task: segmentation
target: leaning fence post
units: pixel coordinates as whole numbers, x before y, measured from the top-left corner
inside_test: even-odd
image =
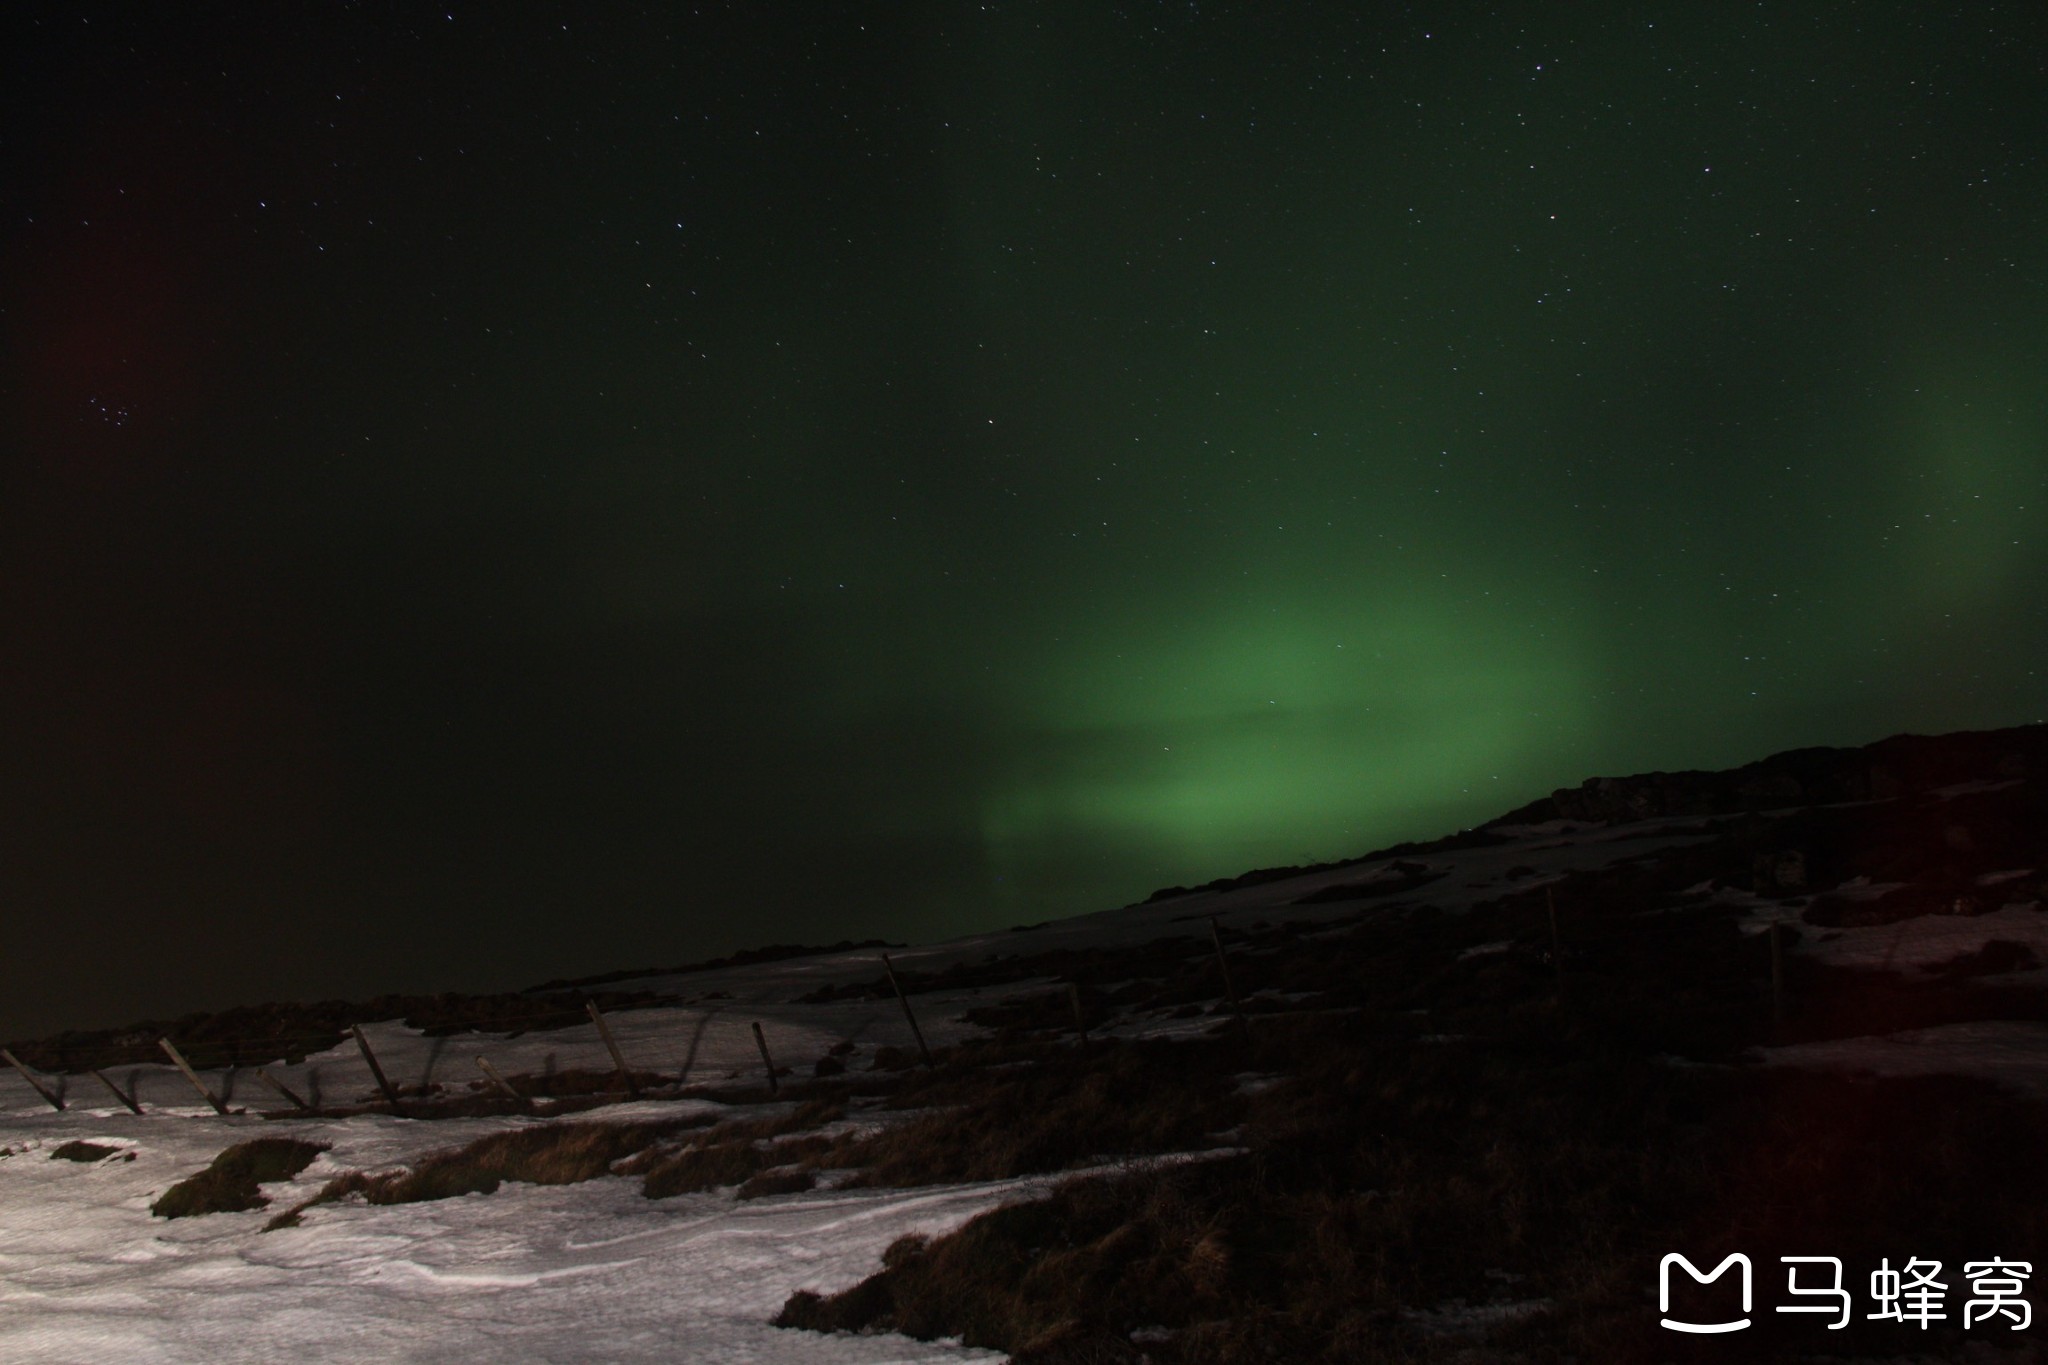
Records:
[[[44,1087],[29,1070],[10,1050],[0,1047],[0,1057],[7,1061],[38,1094],[56,1110],[62,1111],[66,1108],[62,1098]]]
[[[639,1090],[618,1046],[594,1000],[586,1001],[586,1009],[608,1051],[631,1099],[639,1099]]]
[[[1221,971],[1225,990],[1241,1032],[1248,1039],[1250,1035],[1249,1026],[1231,976],[1226,953],[1220,937],[1220,930],[1217,918],[1213,915],[1209,917],[1215,950]]]
[[[310,1104],[264,1068],[257,1067],[256,1075],[300,1111],[308,1113],[314,1112]]]
[[[1088,1044],[1088,1033],[1082,999],[1078,982],[1068,982],[1067,990],[1075,1019],[1079,1044],[1084,1047]]]
[[[359,1026],[351,1023],[350,1030],[378,1086],[395,1113],[401,1112],[401,1103],[399,1096],[386,1077]]]
[[[766,1069],[771,1094],[779,1094],[779,1085],[775,1066],[766,1043],[761,1024],[756,1020],[752,1025],[752,1032]]]
[[[934,1065],[933,1060],[905,993],[895,973],[888,953],[882,953],[881,957],[888,979],[898,999],[917,1045],[924,1064],[928,1068]]]
[[[136,1101],[117,1087],[113,1081],[97,1068],[92,1068],[91,1072],[118,1100],[137,1116],[141,1116],[144,1112]]]
[[[501,1075],[485,1057],[479,1055],[476,1060],[478,1066],[493,1085],[523,1107],[531,1108],[531,1101],[515,1089],[505,1077]]]
[[[228,1117],[228,1110],[221,1100],[215,1097],[168,1037],[161,1037],[159,1041],[160,1047],[219,1116]]]

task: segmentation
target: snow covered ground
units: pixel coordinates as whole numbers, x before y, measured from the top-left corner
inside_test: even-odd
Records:
[[[1806,931],[1811,939],[1795,950],[1835,966],[1900,971],[1924,970],[1976,953],[1992,942],[2016,943],[2029,949],[2037,959],[2048,963],[2048,918],[2035,903],[2004,906],[1984,914],[1964,916],[1925,915],[1891,924]]]
[[[121,1068],[114,1077],[146,1110],[135,1117],[89,1078],[69,1077],[66,1111],[54,1112],[9,1070],[0,1088],[0,1272],[0,1361],[153,1361],[535,1361],[878,1362],[994,1359],[987,1353],[896,1338],[829,1338],[768,1325],[791,1292],[841,1290],[876,1270],[883,1248],[907,1232],[938,1234],[1001,1202],[1031,1196],[1046,1180],[909,1191],[816,1191],[736,1203],[728,1191],[648,1201],[635,1178],[550,1187],[508,1184],[494,1194],[399,1206],[327,1205],[309,1212],[302,1227],[262,1233],[265,1221],[345,1170],[383,1170],[530,1121],[508,1117],[422,1121],[372,1114],[337,1120],[220,1119],[173,1068]],[[908,1029],[893,1002],[790,1006],[798,969],[781,976],[743,969],[701,988],[735,996],[706,1010],[629,1010],[607,1018],[632,1066],[707,1080],[760,1072],[749,1024],[764,1019],[781,1061],[810,1063],[840,1039],[908,1046]],[[363,1029],[389,1076],[400,1085],[481,1078],[472,1058],[485,1054],[506,1074],[611,1067],[593,1025],[513,1038],[428,1038],[389,1020]],[[271,1209],[165,1221],[147,1212],[154,1197],[234,1143],[258,1136],[296,1137],[333,1146],[294,1181],[267,1188]],[[370,1098],[374,1081],[351,1042],[293,1067],[268,1067],[292,1088],[338,1103]],[[677,1118],[723,1106],[688,1098],[625,1103],[571,1116],[574,1121]],[[284,1107],[251,1073],[206,1078],[234,1107]],[[122,1155],[89,1165],[48,1158],[58,1144],[79,1138],[120,1148]],[[937,1044],[964,1033],[935,997],[919,998],[928,1036]]]
[[[261,1132],[337,1144],[289,1187],[269,1187],[278,1207],[306,1195],[339,1169],[401,1161],[409,1154],[508,1126],[503,1120],[418,1124],[389,1119],[278,1123],[122,1113],[10,1124],[15,1154],[0,1161],[0,1359],[28,1362],[520,1361],[891,1362],[992,1359],[987,1353],[896,1338],[834,1338],[773,1328],[768,1322],[794,1290],[840,1290],[875,1270],[882,1249],[906,1232],[939,1233],[1004,1200],[1028,1196],[1042,1181],[915,1191],[812,1192],[737,1203],[725,1191],[648,1201],[636,1180],[617,1178],[564,1186],[507,1185],[494,1194],[388,1207],[322,1206],[301,1227],[261,1233],[270,1210],[164,1221],[147,1213],[153,1194],[206,1163],[222,1145]],[[87,1165],[47,1158],[49,1145],[83,1135],[135,1154]]]
[[[2048,1024],[2030,1020],[1978,1020],[1869,1036],[1795,1044],[1763,1051],[1769,1064],[1843,1071],[1874,1076],[1956,1075],[1985,1080],[2038,1099],[2048,1099]],[[2038,902],[2025,902],[1970,916],[1923,915],[1890,924],[1807,931],[1793,951],[1836,967],[1920,973],[1977,953],[1994,943],[2019,944],[2032,952],[2036,961],[2048,963],[2048,914]],[[2029,984],[2048,989],[2048,971],[2036,967],[1975,978],[1982,985]],[[1891,888],[1872,887],[1873,896]]]
[[[170,1066],[131,1066],[113,1073],[147,1111],[132,1116],[88,1076],[62,1080],[68,1108],[55,1113],[14,1073],[0,1069],[0,1358],[9,1361],[521,1361],[876,1362],[993,1359],[988,1353],[888,1336],[824,1337],[767,1325],[791,1292],[841,1290],[873,1272],[886,1245],[906,1232],[940,1233],[1001,1202],[1033,1196],[1048,1179],[915,1190],[814,1191],[736,1203],[728,1190],[649,1201],[628,1177],[553,1187],[508,1184],[495,1194],[381,1208],[345,1203],[315,1208],[298,1228],[261,1232],[267,1219],[344,1170],[386,1169],[530,1120],[503,1117],[425,1121],[371,1114],[343,1119],[218,1118]],[[894,952],[897,967],[925,972],[1002,955],[1135,944],[1180,933],[1202,952],[1210,915],[1239,926],[1353,916],[1364,905],[1417,901],[1456,911],[1509,891],[1707,838],[1704,821],[1679,819],[1593,829],[1564,822],[1497,828],[1502,844],[1395,858]],[[836,1044],[853,1043],[856,1068],[880,1046],[910,1047],[911,1035],[894,1000],[796,1004],[815,988],[878,978],[877,954],[863,951],[615,983],[678,994],[687,1004],[607,1016],[629,1064],[695,1084],[760,1074],[751,1025],[760,1023],[779,1062],[804,1071]],[[1776,1064],[1974,1074],[2048,1095],[2048,1025],[1989,1023],[1772,1050]],[[509,1075],[612,1066],[592,1025],[524,1035],[429,1038],[388,1020],[363,1029],[394,1082],[464,1089],[479,1079],[478,1054]],[[1804,938],[1796,950],[1855,967],[1939,963],[2001,937],[2030,944],[2048,961],[2048,915],[2028,905],[1970,917],[1937,916]],[[333,1146],[259,1211],[163,1221],[148,1214],[151,1199],[233,1143],[256,1136],[297,1136]],[[370,1099],[375,1087],[352,1042],[272,1073],[332,1105]],[[1018,984],[914,997],[921,1024],[934,1046],[973,1032],[957,1018],[970,1005],[1030,988]],[[1413,877],[1414,864],[1442,876],[1379,901],[1296,902],[1329,887]],[[654,1098],[573,1115],[579,1122],[679,1116],[716,1105],[701,1098]],[[237,1109],[279,1109],[279,1100],[248,1072],[207,1078]],[[120,1156],[88,1165],[49,1158],[52,1148],[76,1138],[118,1147]],[[1159,1036],[1206,1030],[1212,1020],[1125,1020],[1111,1031]],[[1754,925],[1796,910],[1747,896]]]
[[[1989,1081],[2038,1099],[2048,1099],[2048,1024],[2022,1020],[1990,1020],[1958,1023],[1881,1035],[1796,1044],[1765,1050],[1771,1064],[1850,1072],[1883,1077],[1958,1075]]]

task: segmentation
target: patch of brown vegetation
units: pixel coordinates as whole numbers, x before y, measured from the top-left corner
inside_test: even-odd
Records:
[[[620,1123],[588,1122],[542,1124],[491,1134],[458,1148],[430,1154],[411,1167],[382,1172],[351,1172],[333,1179],[311,1198],[272,1219],[266,1230],[298,1226],[306,1209],[358,1196],[371,1205],[389,1205],[495,1192],[507,1181],[549,1185],[572,1184],[612,1174],[644,1176],[649,1197],[741,1183],[765,1168],[813,1157],[832,1145],[822,1136],[775,1144],[769,1157],[754,1144],[804,1131],[839,1117],[843,1111],[833,1103],[812,1101],[777,1116],[716,1124],[706,1116]],[[673,1138],[703,1130],[679,1150],[666,1146]]]
[[[258,1209],[270,1203],[259,1191],[259,1185],[293,1178],[329,1146],[287,1138],[263,1138],[237,1144],[222,1151],[206,1169],[171,1186],[151,1206],[152,1215],[169,1218]]]
[[[1761,1267],[1819,1244],[1863,1274],[1908,1245],[1956,1266],[1986,1245],[2023,1260],[2048,1246],[2048,1177],[2030,1157],[2048,1137],[2042,1112],[1967,1081],[1860,1083],[1841,1078],[1671,1069],[1555,1035],[1531,1045],[1385,1045],[1340,1028],[1310,1059],[1307,1074],[1250,1098],[1243,1156],[1062,1183],[1048,1199],[995,1210],[943,1239],[894,1247],[879,1274],[837,1297],[794,1296],[778,1321],[813,1330],[892,1330],[1010,1351],[1022,1365],[1139,1358],[1129,1333],[1163,1326],[1142,1348],[1157,1365],[1213,1365],[1259,1359],[1324,1362],[1457,1359],[1471,1344],[1419,1335],[1412,1310],[1451,1301],[1550,1300],[1554,1308],[1492,1329],[1496,1346],[1534,1359],[1647,1360],[1669,1344],[1645,1306],[1662,1253],[1682,1248],[1703,1265],[1742,1249]],[[1827,1344],[1848,1354],[1895,1352],[1899,1339],[1859,1321]],[[1759,1317],[1752,1360],[1810,1341],[1787,1324]]]
[[[711,1128],[679,1150],[664,1155],[644,1165],[643,1192],[650,1200],[744,1184],[767,1169],[815,1159],[833,1147],[831,1141],[815,1135],[791,1141],[777,1141],[790,1135],[804,1133],[844,1116],[843,1107],[832,1101],[812,1099],[779,1117],[723,1123]]]
[[[913,1074],[891,1100],[893,1106],[927,1111],[874,1132],[844,1138],[819,1165],[859,1169],[850,1184],[896,1187],[997,1179],[1069,1169],[1109,1156],[1177,1151],[1212,1145],[1208,1135],[1236,1124],[1242,1111],[1226,1077],[1234,1059],[1163,1044],[1141,1044],[1077,1052],[1071,1049],[1043,1050],[1036,1059],[1001,1069],[972,1064],[973,1050],[938,1072]]]
[[[491,1194],[508,1180],[549,1186],[576,1183],[612,1173],[613,1164],[643,1151],[664,1137],[706,1121],[694,1118],[658,1122],[612,1123],[593,1122],[540,1125],[492,1134],[456,1149],[430,1154],[411,1168],[380,1173],[352,1172],[334,1179],[310,1199],[272,1220],[266,1230],[298,1225],[305,1209],[358,1195],[373,1206],[445,1199],[473,1193]]]
[[[648,1199],[658,1199],[740,1184],[756,1174],[763,1164],[763,1155],[748,1141],[710,1142],[689,1146],[666,1157],[648,1169],[643,1180],[643,1192]]]
[[[646,1123],[619,1124],[593,1122],[548,1125],[491,1135],[455,1151],[429,1157],[413,1169],[384,1182],[367,1197],[376,1204],[418,1202],[495,1191],[505,1180],[546,1186],[576,1183],[609,1174],[612,1163],[646,1148],[666,1131],[666,1125]]]

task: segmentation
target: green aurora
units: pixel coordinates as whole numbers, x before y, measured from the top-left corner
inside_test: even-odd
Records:
[[[0,889],[39,926],[94,916],[116,929],[91,963],[54,928],[27,931],[45,968],[9,1009],[20,1027],[271,995],[497,986],[779,941],[951,934],[1105,908],[1159,887],[1444,834],[1596,773],[1734,765],[1778,749],[2043,719],[2048,478],[2048,12],[1999,6],[1175,6],[855,5],[743,13],[456,10],[432,25],[347,14],[264,22],[13,19],[8,101],[27,167],[6,247],[8,547],[11,712],[45,719],[17,743],[3,810],[21,847]],[[162,981],[137,925],[210,947],[179,981]],[[403,954],[309,955],[339,921]]]

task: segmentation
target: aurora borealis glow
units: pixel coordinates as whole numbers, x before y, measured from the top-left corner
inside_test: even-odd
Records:
[[[141,5],[28,5],[6,17],[0,625],[6,664],[0,879],[12,941],[0,1033],[275,996],[495,987],[781,941],[934,936],[1103,908],[1178,883],[1444,833],[1595,773],[1733,765],[1781,748],[2036,720],[2048,712],[2042,513],[2048,496],[2048,11],[1995,5],[483,5],[165,16]]]

